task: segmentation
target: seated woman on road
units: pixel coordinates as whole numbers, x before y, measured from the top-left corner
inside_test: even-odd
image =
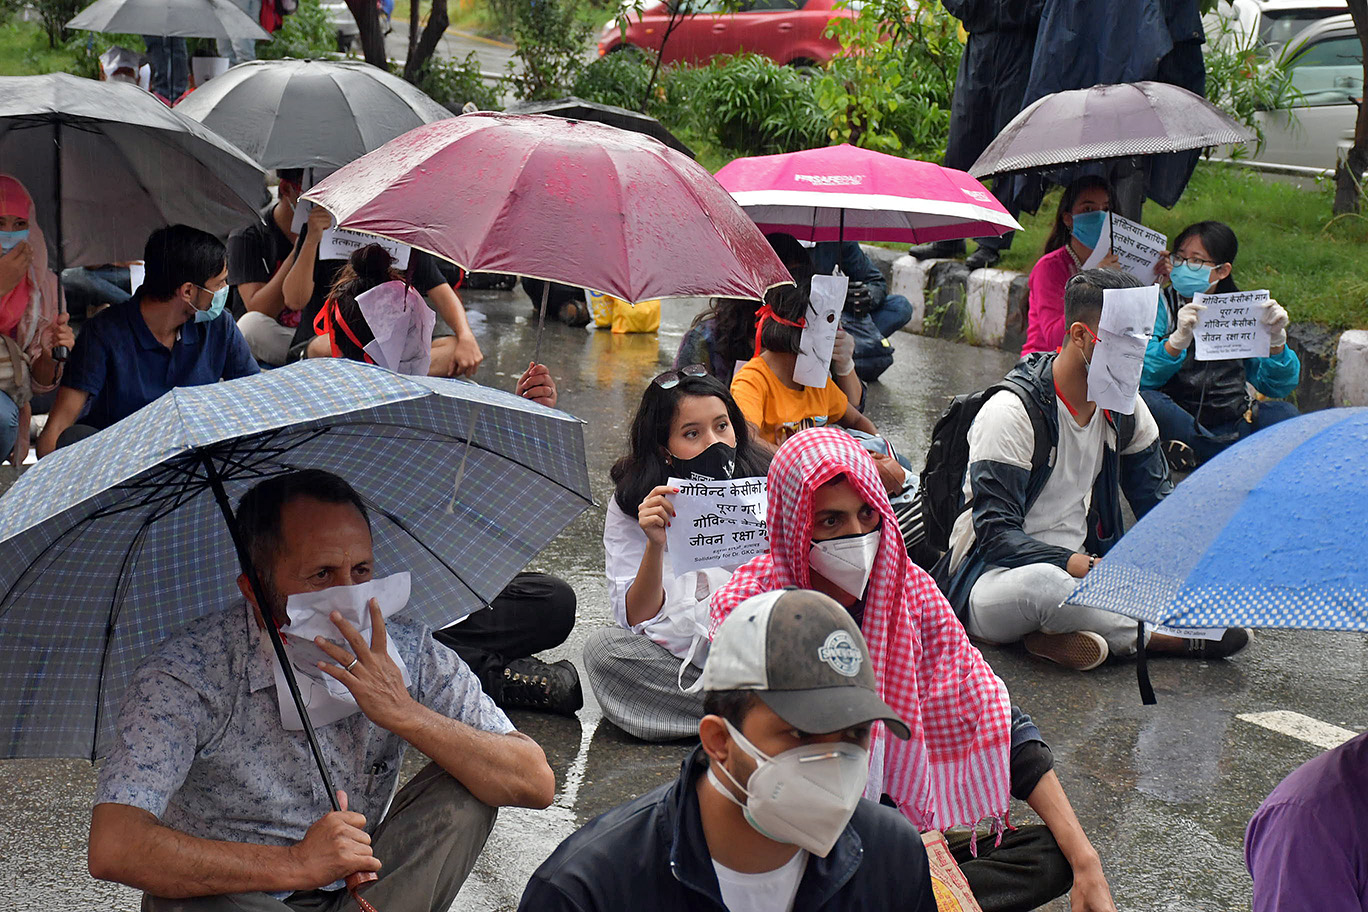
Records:
[[[714,376],[728,384],[740,367],[754,355],[755,317],[761,303],[754,300],[730,298],[715,298],[708,308],[698,314],[682,339],[673,364],[676,370],[691,364],[701,364]]]
[[[1271,335],[1270,357],[1238,360],[1196,361],[1194,331],[1202,306],[1191,301],[1196,293],[1222,294],[1238,291],[1231,272],[1239,248],[1235,232],[1223,222],[1205,221],[1186,227],[1175,239],[1169,286],[1164,290],[1153,335],[1147,348],[1140,391],[1155,420],[1173,468],[1189,471],[1241,438],[1299,413],[1293,404],[1279,400],[1295,391],[1300,377],[1300,359],[1287,344],[1288,312],[1273,299],[1265,305],[1261,319]],[[1249,384],[1265,399],[1251,400],[1245,385]]]
[[[952,838],[951,848],[984,912],[1036,908],[1071,888],[1073,909],[1115,912],[1100,860],[1076,818],[1053,768],[1052,754],[1028,716],[1010,705],[1007,689],[975,647],[931,578],[908,559],[893,511],[872,458],[850,435],[828,427],[800,431],[779,449],[769,470],[768,528],[771,551],[739,568],[711,600],[711,631],[748,597],[783,587],[811,588],[834,598],[852,614],[867,642],[881,697],[915,732],[909,741],[890,738],[881,725],[870,743],[870,775],[865,797],[892,803],[923,831],[975,825],[988,817],[1004,824],[1010,796],[1026,800],[1046,826],[1023,826],[995,835]]]
[[[768,455],[753,444],[741,413],[722,382],[706,373],[700,364],[658,375],[646,389],[631,427],[628,453],[615,464],[610,475],[617,489],[607,509],[603,539],[610,601],[617,626],[595,630],[586,641],[583,665],[606,718],[638,738],[657,741],[696,736],[704,695],[681,690],[696,680],[706,657],[708,597],[731,575],[729,569],[709,568],[676,574],[671,567],[665,530],[673,511],[668,477],[728,478],[762,476],[768,467]]]
[[[32,395],[54,391],[61,376],[61,365],[53,358],[54,347],[75,345],[66,314],[59,311],[62,292],[57,277],[47,268],[47,246],[35,218],[32,200],[24,185],[9,175],[0,175],[0,463],[7,459],[16,467],[23,462],[29,451]]]
[[[567,659],[548,664],[533,655],[563,644],[574,625],[577,600],[573,590],[565,581],[544,573],[519,573],[485,610],[475,612],[458,623],[434,632],[434,638],[459,654],[480,680],[483,688],[501,708],[538,710],[570,715],[582,708],[582,691],[577,671]],[[355,250],[333,286],[320,318],[321,334],[330,343],[334,356],[372,363],[405,374],[427,374],[431,347],[431,317],[423,298],[394,271],[389,253],[376,244]],[[388,284],[390,293],[375,304],[404,311],[408,318],[395,321],[394,330],[401,342],[392,348],[398,358],[392,363],[384,348],[371,345],[376,338],[356,298]],[[517,394],[552,407],[556,404],[556,387],[545,365],[537,365],[524,372],[517,385]]]
[[[1028,280],[1028,309],[1026,341],[1021,352],[1022,356],[1039,351],[1055,351],[1060,348],[1066,329],[1064,314],[1064,288],[1068,280],[1080,271],[1100,239],[1103,215],[1114,208],[1114,192],[1109,182],[1102,177],[1085,175],[1072,182],[1061,195],[1053,226],[1045,244],[1043,254],[1031,271]],[[1099,265],[1103,268],[1116,268],[1120,264],[1114,254],[1108,254]]]

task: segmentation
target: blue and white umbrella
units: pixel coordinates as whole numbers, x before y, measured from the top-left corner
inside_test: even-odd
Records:
[[[1368,567],[1364,543],[1368,533],[1368,408],[1323,410],[1274,425],[1232,446],[1189,477],[1120,539],[1071,597],[1071,601],[1172,628],[1254,627],[1368,631]]]
[[[507,393],[461,381],[399,376],[377,367],[341,359],[318,359],[231,382],[176,390],[99,434],[54,454],[23,475],[0,504],[0,758],[59,756],[99,758],[111,742],[119,700],[138,664],[155,646],[187,622],[240,600],[235,584],[240,564],[223,511],[262,478],[299,468],[323,468],[341,475],[359,491],[371,510],[377,572],[412,571],[413,595],[404,617],[439,628],[487,605],[523,566],[591,503],[581,421]]]

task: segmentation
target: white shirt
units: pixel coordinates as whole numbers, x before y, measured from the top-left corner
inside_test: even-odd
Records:
[[[791,912],[807,862],[809,853],[800,849],[788,863],[772,871],[755,874],[737,872],[713,861],[724,905],[731,912]]]
[[[626,516],[613,497],[609,499],[604,527],[605,569],[614,618],[620,626],[646,636],[681,659],[688,656],[697,639],[698,646],[692,657],[693,663],[701,668],[707,655],[707,633],[709,621],[709,602],[712,594],[729,580],[732,571],[720,568],[696,570],[677,576],[673,572],[667,547],[662,560],[662,584],[665,595],[663,605],[654,617],[640,624],[628,624],[626,609],[626,595],[636,578],[648,541],[636,518]]]

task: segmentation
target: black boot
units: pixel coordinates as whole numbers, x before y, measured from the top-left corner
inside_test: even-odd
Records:
[[[572,715],[583,707],[582,689],[577,671],[569,660],[547,663],[533,657],[515,659],[505,667],[497,705],[505,709],[523,709]]]
[[[952,259],[964,256],[966,251],[965,242],[961,239],[956,239],[912,246],[908,249],[908,254],[919,260],[930,259]]]
[[[979,246],[965,261],[965,265],[972,271],[993,266],[1000,260],[1000,253],[995,249],[983,246]]]

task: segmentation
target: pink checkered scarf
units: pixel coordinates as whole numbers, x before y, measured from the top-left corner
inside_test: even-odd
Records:
[[[1006,689],[967,637],[962,626],[931,577],[909,561],[893,511],[870,456],[851,436],[837,429],[819,428],[802,431],[783,443],[768,472],[768,527],[772,550],[741,567],[711,599],[711,632],[746,598],[786,586],[808,588],[814,492],[829,480],[844,474],[864,499],[882,513],[882,541],[866,592],[862,626],[882,698],[912,729],[907,742],[891,737],[878,725],[885,746],[881,787],[921,831],[976,824],[988,817],[1005,824],[1009,798],[1010,706]]]

